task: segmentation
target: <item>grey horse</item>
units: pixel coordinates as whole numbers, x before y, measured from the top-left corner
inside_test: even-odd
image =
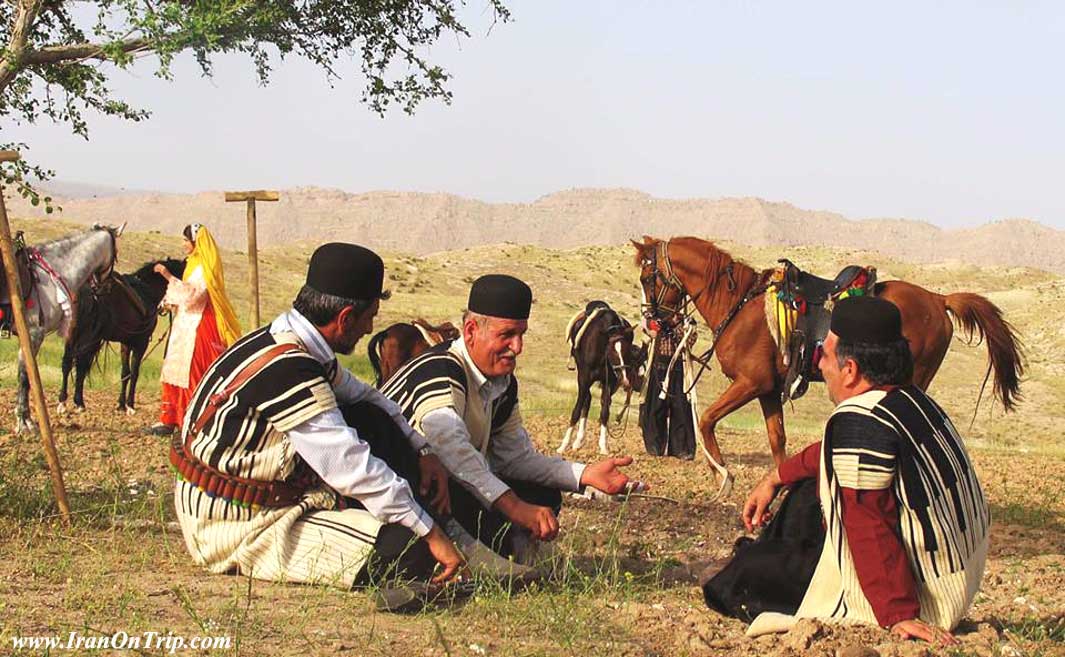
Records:
[[[88,230],[42,244],[28,247],[35,281],[31,296],[33,303],[27,314],[32,352],[36,355],[46,335],[57,330],[67,339],[72,326],[77,291],[91,279],[97,280],[110,274],[117,258],[117,240],[125,228],[125,222],[118,228],[96,224]],[[36,432],[37,428],[28,411],[29,383],[24,354],[20,350],[18,363],[19,391],[16,409],[16,434],[23,431]]]

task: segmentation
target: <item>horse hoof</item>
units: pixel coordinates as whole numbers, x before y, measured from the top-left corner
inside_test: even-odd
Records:
[[[125,414],[128,416],[133,416],[137,413],[136,412],[134,408],[130,406],[126,406],[124,410],[125,410]]]
[[[80,414],[84,413],[86,411],[86,407],[83,405],[79,406],[75,406],[75,413]]]
[[[59,402],[57,405],[57,415],[65,415],[67,411],[65,402]]]
[[[609,455],[610,451],[601,445],[598,450],[599,455]]]
[[[711,501],[721,501],[727,499],[730,495],[732,491],[734,480],[734,478],[731,472],[726,472],[718,491],[714,496]]]

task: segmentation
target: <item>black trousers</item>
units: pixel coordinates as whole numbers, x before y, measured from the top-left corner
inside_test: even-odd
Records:
[[[375,542],[374,550],[366,564],[356,577],[355,584],[361,586],[398,579],[427,581],[432,576],[436,563],[429,550],[427,544],[409,529],[399,524],[388,524],[381,527]],[[428,510],[430,505],[418,495],[419,480],[418,457],[391,417],[375,405],[365,402],[341,407],[345,422],[357,430],[360,438],[369,444],[372,454],[383,461],[402,478],[406,480],[420,505]],[[365,508],[359,501],[345,497],[343,501],[348,508]]]
[[[706,605],[722,614],[750,622],[759,614],[766,611],[795,614],[813,577],[825,538],[816,479],[807,479],[793,485],[770,522],[756,539],[740,538],[735,547],[733,558],[721,571],[702,586]]]
[[[665,400],[659,397],[669,364],[670,356],[656,355],[650,368],[647,395],[640,407],[640,424],[647,454],[659,456],[665,455],[687,459],[693,458],[695,451],[695,431],[692,415],[692,410],[684,389],[683,364],[679,359],[674,366]]]
[[[484,507],[479,499],[452,478],[449,488],[452,512],[452,517],[470,534],[502,556],[509,557],[514,553],[514,540],[517,531],[503,514],[496,510]],[[534,483],[504,479],[504,481],[519,498],[528,503],[550,508],[557,517],[561,510],[562,500],[561,491]]]

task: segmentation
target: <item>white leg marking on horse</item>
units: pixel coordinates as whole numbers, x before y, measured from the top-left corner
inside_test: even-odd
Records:
[[[587,416],[580,418],[576,439],[573,443],[573,449],[578,450],[582,447],[586,429],[587,421]]]
[[[607,436],[608,434],[606,425],[601,425],[600,428],[598,445],[600,454],[609,454],[607,447]]]
[[[130,406],[126,406],[125,409],[125,414],[128,416],[134,416],[136,412],[134,408]]]
[[[64,415],[67,411],[66,405],[65,402],[59,402],[57,405],[57,414],[62,415]]]
[[[623,386],[627,390],[631,388],[628,377],[626,364],[624,360],[622,345],[620,339],[614,343],[615,349],[618,355]]]
[[[557,453],[564,453],[569,447],[574,427],[572,424],[567,430],[564,436],[564,438],[561,444],[557,449]]]

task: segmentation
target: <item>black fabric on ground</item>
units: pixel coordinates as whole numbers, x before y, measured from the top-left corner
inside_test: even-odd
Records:
[[[666,455],[686,459],[693,459],[695,450],[695,431],[690,404],[684,392],[683,366],[679,359],[674,366],[665,400],[660,399],[659,395],[669,366],[670,356],[656,355],[648,373],[649,379],[646,400],[640,405],[640,424],[647,454],[659,456]]]
[[[470,534],[502,556],[509,557],[515,552],[513,542],[515,531],[509,520],[501,513],[492,509],[486,509],[476,497],[460,484],[451,478],[450,483],[450,493],[452,517]],[[534,483],[502,479],[520,499],[528,503],[550,508],[557,517],[561,510],[562,500],[561,491]]]
[[[825,538],[816,480],[807,479],[792,486],[771,521],[755,540],[742,538],[737,542],[732,560],[703,586],[704,598],[708,606],[722,614],[749,622],[762,612],[771,611],[789,614],[796,612],[812,578]]]
[[[374,553],[357,576],[354,584],[361,586],[396,579],[427,581],[432,576],[436,563],[425,541],[420,539],[409,529],[399,524],[389,524],[381,527],[374,545]],[[367,402],[340,407],[347,424],[355,428],[361,439],[369,443],[372,454],[383,461],[401,477],[407,480],[418,503],[428,511],[429,503],[418,495],[420,480],[417,455],[392,418],[380,408]],[[350,508],[364,508],[362,504],[353,498],[344,498],[344,504]]]

